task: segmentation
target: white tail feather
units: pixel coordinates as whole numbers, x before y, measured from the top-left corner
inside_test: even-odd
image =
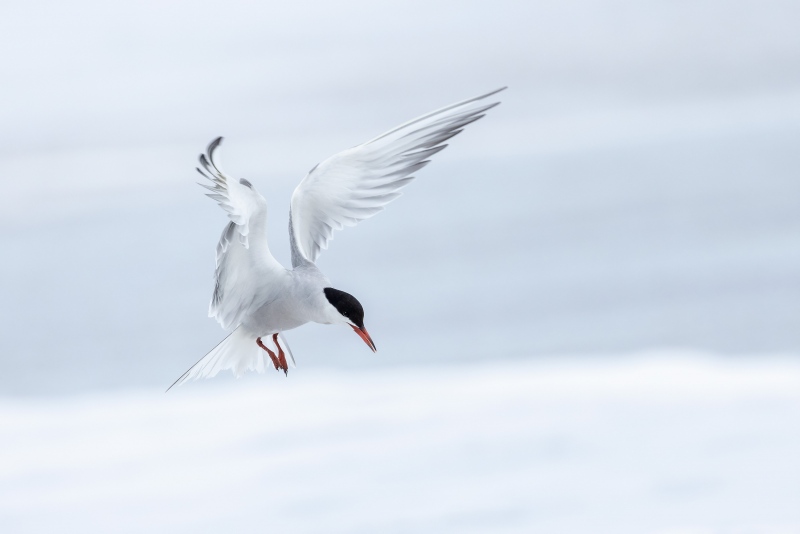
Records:
[[[236,377],[240,377],[244,372],[253,370],[261,374],[267,369],[266,352],[257,345],[256,340],[252,335],[246,333],[239,327],[230,334],[199,361],[174,382],[168,390],[189,380],[195,380],[199,378],[209,378],[217,375],[220,371],[230,369]],[[293,365],[294,360],[282,336],[280,341]],[[268,338],[262,341],[272,340]]]

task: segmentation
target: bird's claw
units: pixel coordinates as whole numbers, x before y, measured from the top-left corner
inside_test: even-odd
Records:
[[[260,337],[256,339],[258,346],[267,352],[276,370],[283,370],[288,373],[281,363],[278,356],[272,351],[263,344]]]
[[[275,344],[278,349],[278,358],[280,369],[282,369],[288,378],[288,364],[283,350],[278,341],[278,335],[277,333],[273,335],[273,340]]]
[[[284,370],[285,376],[288,376],[288,364],[283,350],[278,341],[278,334],[274,334],[273,339],[278,350],[278,354],[277,354],[265,346],[260,337],[256,340],[259,347],[260,347],[268,353],[276,371]]]

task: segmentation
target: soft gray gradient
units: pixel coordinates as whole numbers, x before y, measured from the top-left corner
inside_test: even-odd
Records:
[[[302,368],[395,365],[579,353],[596,354],[661,347],[692,347],[728,354],[800,351],[800,149],[800,8],[793,2],[579,2],[466,4],[462,3],[233,4],[159,3],[110,7],[100,2],[6,5],[0,35],[4,47],[0,143],[0,175],[4,181],[4,207],[0,215],[2,317],[0,393],[47,394],[134,385],[165,386],[214,346],[224,333],[205,314],[212,289],[214,246],[226,218],[195,184],[195,157],[215,135],[226,135],[225,160],[229,172],[252,181],[269,201],[271,248],[288,265],[287,211],[291,190],[315,163],[430,109],[507,84],[502,106],[453,141],[386,212],[358,227],[339,233],[320,263],[338,287],[356,295],[366,307],[368,325],[381,352],[373,357],[351,332],[310,325],[287,334]]]
[[[3,197],[0,228],[0,532],[552,532],[794,532],[798,530],[798,359],[800,348],[800,5],[797,1],[307,2],[5,2],[0,9],[0,173]],[[291,191],[315,163],[415,116],[507,84],[500,107],[452,141],[385,212],[337,235],[319,263],[337,287],[359,297],[379,353],[373,354],[349,328],[309,325],[286,333],[298,363],[287,378],[276,373],[193,383],[163,394],[163,390],[225,335],[206,314],[213,284],[214,248],[227,218],[196,184],[195,158],[217,135],[225,135],[225,170],[251,181],[268,200],[270,246],[277,259],[289,265],[288,210]]]

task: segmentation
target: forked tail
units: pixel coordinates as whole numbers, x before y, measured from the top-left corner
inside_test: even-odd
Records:
[[[261,374],[272,365],[266,352],[259,347],[254,336],[245,332],[241,327],[237,328],[223,340],[199,361],[176,380],[167,390],[168,391],[176,385],[180,385],[189,380],[214,377],[221,371],[230,369],[237,378],[248,371],[255,371]],[[279,334],[279,340],[286,353],[289,361],[294,368],[295,362],[284,337]],[[271,340],[270,336],[263,341]]]

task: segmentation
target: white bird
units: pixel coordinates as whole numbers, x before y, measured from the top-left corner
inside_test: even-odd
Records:
[[[281,332],[312,322],[350,326],[374,352],[376,347],[364,325],[364,311],[358,300],[350,294],[334,288],[315,263],[322,249],[326,249],[334,231],[357,224],[383,210],[384,206],[401,195],[400,190],[413,179],[413,174],[429,163],[429,158],[446,147],[445,141],[460,133],[465,126],[483,117],[485,112],[501,102],[487,102],[487,98],[505,89],[501,89],[448,106],[405,123],[365,143],[343,151],[316,165],[297,186],[291,198],[289,224],[292,270],[284,268],[271,254],[267,242],[267,206],[264,197],[245,179],[234,179],[224,173],[215,157],[223,138],[216,138],[199,158],[201,167],[196,170],[211,182],[201,184],[212,192],[206,195],[217,201],[229,218],[216,249],[215,287],[208,314],[233,332],[173,383],[172,387],[191,379],[214,377],[221,370],[231,369],[237,377],[246,371],[265,372],[268,355],[275,369],[288,374],[288,362],[296,363]],[[264,342],[274,345],[271,350]]]

